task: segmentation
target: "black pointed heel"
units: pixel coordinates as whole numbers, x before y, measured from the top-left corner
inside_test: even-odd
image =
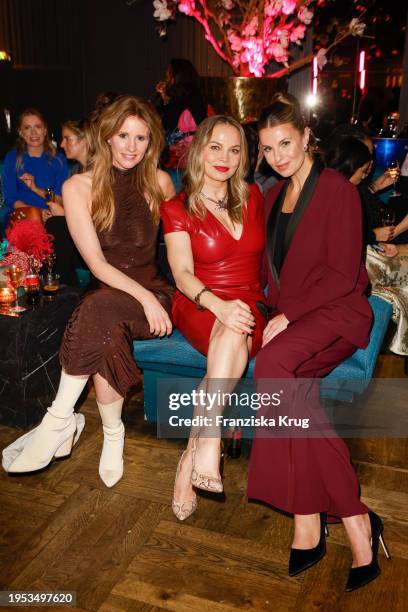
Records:
[[[320,531],[320,537],[319,542],[316,547],[309,549],[300,549],[292,548],[291,551],[289,561],[289,568],[288,572],[290,577],[293,577],[311,567],[320,561],[326,555],[326,543],[325,539],[328,532],[326,525],[327,517],[327,513],[320,513],[320,520],[321,524]]]
[[[391,556],[385,543],[383,537],[384,526],[382,521],[378,515],[371,511],[368,513],[370,518],[372,536],[371,537],[372,561],[367,565],[351,568],[349,574],[346,586],[346,591],[351,592],[364,586],[375,579],[380,575],[381,571],[378,561],[378,554],[379,542],[382,546],[387,560],[391,560]]]

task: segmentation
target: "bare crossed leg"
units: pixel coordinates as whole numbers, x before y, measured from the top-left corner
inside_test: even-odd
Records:
[[[193,428],[190,434],[186,450],[180,461],[175,483],[173,508],[177,516],[182,520],[191,514],[195,508],[196,492],[192,483],[193,459],[195,475],[205,482],[203,488],[217,492],[222,491],[219,469],[220,461],[220,434],[213,426],[210,430]],[[252,338],[246,334],[236,332],[228,328],[217,320],[214,324],[210,338],[207,362],[207,373],[199,388],[210,394],[215,394],[219,392],[231,392],[241,377],[247,365],[251,347]],[[206,405],[201,405],[196,409],[195,414],[203,414],[206,410]],[[218,405],[211,415],[222,413],[224,406]],[[196,478],[195,483],[199,484]]]

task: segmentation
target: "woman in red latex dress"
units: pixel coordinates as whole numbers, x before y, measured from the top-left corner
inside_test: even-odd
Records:
[[[207,355],[207,373],[200,386],[207,393],[224,392],[231,392],[247,366],[248,359],[258,351],[262,343],[264,320],[256,307],[256,302],[263,299],[261,283],[261,264],[264,245],[264,220],[263,199],[257,187],[247,185],[244,180],[248,163],[245,135],[239,123],[229,117],[215,116],[202,122],[194,138],[189,154],[185,183],[185,191],[175,198],[162,204],[161,209],[169,262],[178,288],[173,304],[173,319],[175,324],[195,348]],[[219,432],[202,427],[191,431],[187,448],[179,462],[174,490],[173,511],[179,519],[183,520],[192,514],[197,507],[196,488],[221,493],[223,488],[219,472],[220,452]],[[220,405],[215,408],[221,413],[224,407]],[[201,406],[205,412],[208,406]]]

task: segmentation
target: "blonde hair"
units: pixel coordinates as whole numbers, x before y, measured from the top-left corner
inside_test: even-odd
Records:
[[[218,125],[228,125],[234,127],[240,134],[240,160],[236,171],[227,183],[227,210],[231,222],[242,223],[242,212],[247,202],[249,190],[245,179],[249,165],[247,144],[244,130],[238,122],[230,116],[217,115],[205,119],[199,126],[195,134],[188,153],[186,173],[184,178],[185,206],[186,210],[202,219],[205,215],[206,209],[199,196],[204,184],[204,173],[203,150],[210,141],[214,128]]]
[[[164,145],[164,136],[159,116],[153,106],[143,99],[127,95],[119,98],[104,109],[99,118],[96,129],[95,153],[92,160],[92,218],[96,228],[100,231],[111,229],[114,220],[115,208],[113,192],[113,181],[112,156],[110,147],[107,141],[113,136],[118,133],[125,120],[129,117],[134,116],[145,122],[149,130],[149,143],[143,158],[136,166],[133,176],[133,184],[135,189],[146,197],[151,210],[154,222],[158,223],[160,218],[159,211],[159,206],[164,199],[164,195],[159,185],[157,173],[159,158]]]
[[[44,126],[46,130],[46,132],[43,145],[44,151],[51,160],[56,156],[57,151],[48,133],[48,126],[44,116],[40,111],[34,108],[27,108],[19,116],[17,124],[17,132],[16,147],[17,157],[16,166],[18,170],[22,165],[22,158],[27,149],[27,146],[25,141],[20,134],[20,132],[24,118],[28,116],[32,115],[38,118]]]
[[[89,120],[85,119],[79,120],[70,120],[61,124],[62,130],[66,129],[73,133],[78,140],[82,140],[85,139],[86,147],[86,162],[85,167],[82,168],[82,171],[86,171],[90,169],[91,165],[91,161],[95,154],[95,131]]]

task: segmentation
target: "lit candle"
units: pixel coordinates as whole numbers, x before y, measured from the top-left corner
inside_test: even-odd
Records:
[[[14,289],[11,289],[7,287],[0,287],[0,304],[7,305],[12,303],[15,302],[15,298],[16,298]]]

